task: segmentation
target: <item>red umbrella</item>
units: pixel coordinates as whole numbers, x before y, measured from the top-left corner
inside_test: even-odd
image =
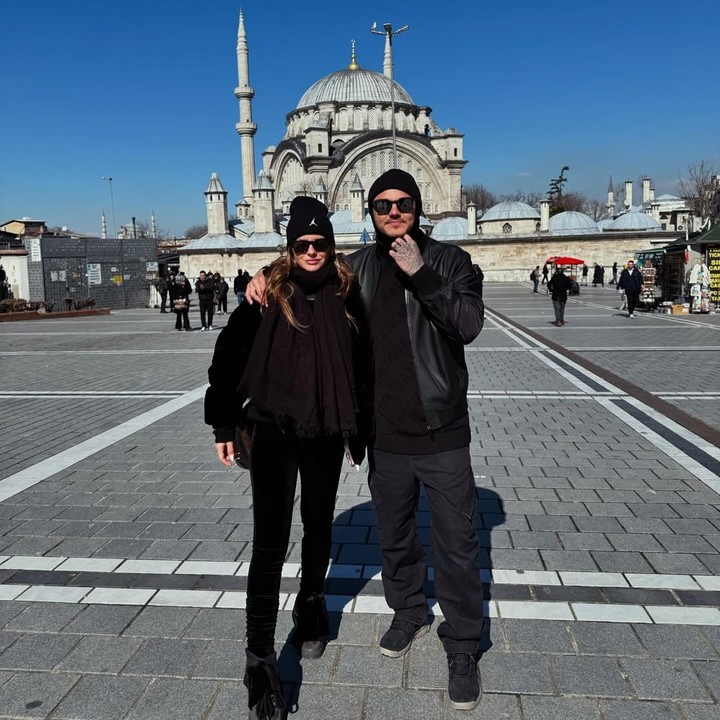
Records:
[[[546,262],[557,265],[580,265],[584,264],[584,261],[580,259],[570,257],[562,256],[558,257],[554,256],[549,258]]]

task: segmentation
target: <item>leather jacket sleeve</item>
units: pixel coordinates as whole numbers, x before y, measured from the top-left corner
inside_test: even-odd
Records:
[[[452,251],[453,256],[450,262],[445,263],[443,269],[433,267],[432,258],[409,279],[416,298],[435,327],[449,337],[464,344],[468,344],[476,338],[482,329],[484,322],[484,303],[477,291],[477,282],[475,273],[472,268],[470,256],[459,248],[447,247],[445,252]]]

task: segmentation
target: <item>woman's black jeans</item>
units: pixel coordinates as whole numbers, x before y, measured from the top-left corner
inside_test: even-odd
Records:
[[[275,631],[278,611],[282,567],[286,558],[290,535],[298,470],[301,482],[300,509],[303,527],[300,597],[323,592],[330,555],[336,494],[344,455],[344,444],[341,436],[303,440],[271,423],[258,423],[254,431],[251,449],[251,476],[254,526],[252,555],[248,579],[246,612],[248,650],[261,658],[274,652]]]

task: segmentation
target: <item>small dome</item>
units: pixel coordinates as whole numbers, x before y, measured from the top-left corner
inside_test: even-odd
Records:
[[[481,222],[488,221],[531,219],[540,219],[539,212],[526,203],[518,201],[506,201],[498,204],[490,208],[480,219]]]
[[[462,217],[448,217],[439,221],[433,228],[430,234],[433,239],[440,241],[449,241],[466,240],[468,237],[468,222],[466,218]]]
[[[646,213],[635,211],[631,211],[621,215],[604,228],[608,231],[627,231],[650,230],[662,230],[660,223]]]
[[[303,94],[295,109],[310,107],[322,102],[334,102],[340,104],[363,102],[391,103],[391,88],[390,79],[381,73],[365,69],[347,69],[327,75],[316,82]],[[397,104],[415,105],[406,90],[395,81],[394,99]]]
[[[600,220],[596,223],[597,226],[601,231],[606,229],[608,225],[612,224],[613,220],[614,221],[612,217],[607,217]]]
[[[566,211],[557,214],[550,218],[549,225],[550,234],[557,235],[591,234],[600,232],[597,224],[587,215],[583,213],[575,211]]]

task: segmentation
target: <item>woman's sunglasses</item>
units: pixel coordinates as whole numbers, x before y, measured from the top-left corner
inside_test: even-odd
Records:
[[[389,214],[393,205],[397,206],[399,212],[404,213],[408,213],[413,211],[415,203],[414,199],[411,197],[404,197],[397,200],[392,200],[384,199],[374,200],[371,204],[376,213],[380,215],[385,215]]]
[[[292,248],[295,255],[306,255],[311,245],[312,245],[317,253],[327,252],[330,247],[330,243],[324,239],[319,239],[317,240],[300,240],[293,243]]]

